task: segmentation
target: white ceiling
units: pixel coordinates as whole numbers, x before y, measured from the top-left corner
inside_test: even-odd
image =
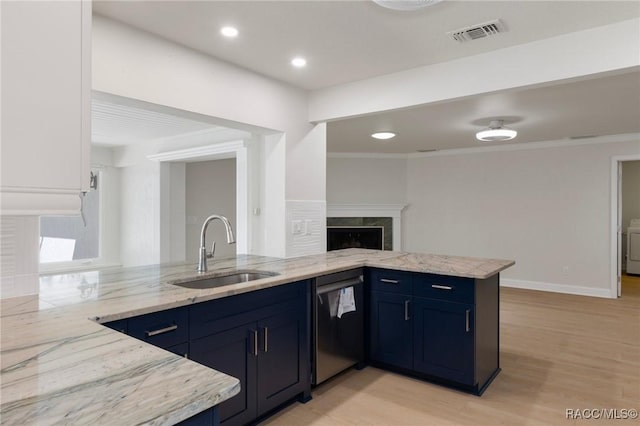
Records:
[[[131,25],[221,59],[303,88],[315,89],[476,54],[588,28],[604,25],[640,16],[640,3],[635,1],[445,1],[415,12],[401,12],[385,9],[369,1],[102,1],[94,2],[94,12]],[[468,43],[458,43],[449,38],[446,32],[487,21],[501,18],[508,28],[506,33]],[[231,41],[220,36],[219,29],[226,24],[236,26],[241,34]],[[288,62],[296,55],[306,56],[309,64],[305,69],[293,69]]]
[[[328,124],[328,152],[341,152],[411,153],[420,150],[435,150],[465,148],[504,144],[557,140],[587,136],[599,136],[640,132],[640,71],[532,89],[503,92],[391,112],[332,122]],[[511,142],[492,143],[475,141],[475,133],[487,127],[492,119],[505,119],[505,125],[518,131],[518,137]],[[370,133],[386,130],[397,132],[397,137],[386,141],[373,140]]]
[[[486,52],[571,32],[640,17],[640,1],[445,1],[417,12],[400,12],[384,9],[368,1],[185,1],[94,1],[94,12],[131,25],[237,65],[305,89],[315,89]],[[335,152],[409,153],[422,150],[478,147],[474,133],[489,124],[490,118],[504,118],[509,126],[519,131],[517,143],[560,139],[572,137],[640,132],[640,71],[548,86],[504,92],[333,122],[328,124],[328,151]],[[504,22],[509,31],[492,37],[465,43],[455,42],[445,34],[449,31],[497,18]],[[368,135],[378,130],[395,130],[399,136],[387,142],[374,142]],[[218,32],[222,25],[235,25],[241,32],[235,40],[224,39]],[[145,131],[122,120],[111,124],[109,131],[115,132],[111,144],[127,136],[116,132],[129,126]],[[309,60],[306,69],[293,69],[288,62],[295,55],[303,55]],[[165,129],[170,132],[185,127],[196,131],[199,124],[180,121]],[[99,134],[101,124],[93,120]]]
[[[138,106],[121,104],[93,96],[92,102],[92,143],[105,146],[120,146],[168,138],[198,134],[205,132],[222,130],[224,128],[212,124],[178,116],[170,113],[160,112]]]

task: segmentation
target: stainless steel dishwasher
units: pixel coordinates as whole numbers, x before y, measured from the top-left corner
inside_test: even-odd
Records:
[[[363,270],[361,268],[315,278],[315,294],[313,306],[314,329],[313,348],[313,364],[312,383],[316,385],[354,365],[364,361],[364,309]]]

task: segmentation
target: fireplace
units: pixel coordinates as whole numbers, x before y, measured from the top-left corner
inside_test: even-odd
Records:
[[[383,227],[382,245],[384,250],[394,250],[398,251],[402,250],[402,240],[401,242],[402,230],[401,224],[402,218],[402,212],[407,205],[393,204],[327,204],[327,227],[348,227],[352,228],[375,227]],[[329,242],[327,239],[327,246],[329,249]]]
[[[349,248],[361,248],[383,250],[384,246],[384,226],[327,226],[327,251]]]

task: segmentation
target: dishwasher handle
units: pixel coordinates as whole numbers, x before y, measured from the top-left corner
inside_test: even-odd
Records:
[[[347,287],[362,284],[363,280],[362,276],[357,278],[341,281],[335,283],[319,286],[317,287],[316,292],[317,295],[321,295]]]

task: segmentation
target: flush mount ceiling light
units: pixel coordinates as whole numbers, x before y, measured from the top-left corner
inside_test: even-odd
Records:
[[[390,9],[394,10],[403,11],[412,11],[427,7],[438,3],[443,0],[371,0],[380,6]]]
[[[307,63],[306,59],[305,59],[301,57],[297,57],[293,59],[292,58],[291,63],[292,65],[297,68],[301,68],[305,67]]]
[[[224,36],[228,38],[234,38],[238,36],[239,32],[236,28],[230,26],[226,26],[222,28],[221,27],[220,33]]]
[[[488,129],[476,133],[476,138],[481,141],[487,141],[492,142],[505,141],[513,139],[517,136],[517,131],[508,128],[503,126],[504,120],[492,120],[489,125]]]
[[[395,137],[396,135],[395,133],[391,132],[379,132],[371,134],[371,137],[376,139],[383,140],[387,140]]]

